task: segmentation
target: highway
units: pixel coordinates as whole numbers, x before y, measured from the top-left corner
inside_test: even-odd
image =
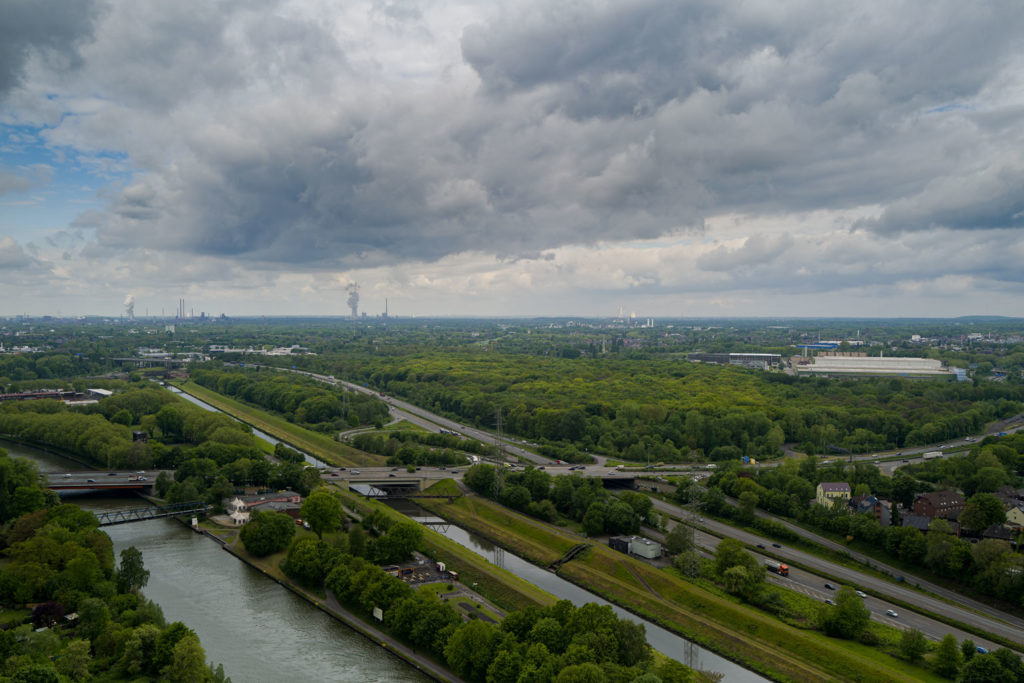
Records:
[[[152,486],[161,471],[138,472],[134,471],[115,471],[107,472],[90,470],[88,471],[71,471],[64,473],[50,473],[45,475],[45,486],[55,490],[127,489],[134,490]]]
[[[772,558],[788,563],[795,562],[814,571],[880,596],[888,596],[930,612],[943,615],[1006,638],[1024,646],[1024,620],[1001,612],[996,616],[993,608],[951,591],[916,579],[910,579],[925,589],[959,603],[953,604],[903,585],[851,568],[836,564],[805,551],[787,547],[782,543],[778,548],[760,536],[699,515],[667,502],[652,497],[656,511],[689,521],[694,525],[705,528],[720,536],[734,538],[753,547],[760,545],[771,549]],[[912,618],[929,627],[917,626],[926,633],[942,635],[954,629],[930,620],[920,615],[911,616],[910,610],[890,605],[884,609],[894,608],[900,615],[899,624],[910,624]],[[806,588],[815,590],[822,596],[826,580],[839,587],[832,579],[825,579],[809,573]],[[845,548],[819,537],[817,541],[846,553]],[[883,601],[867,605],[873,608],[882,606]],[[879,563],[871,560],[872,567],[885,567]],[[792,570],[791,579],[795,580],[797,570]]]
[[[916,628],[931,639],[939,640],[947,633],[952,633],[958,640],[971,639],[977,644],[991,650],[1001,646],[957,628],[952,627],[934,619],[904,609],[900,606],[872,595],[866,595],[862,600],[870,612],[873,620],[902,629]],[[785,577],[766,571],[766,579],[771,583],[806,595],[823,603],[827,599],[834,600],[837,591],[844,585],[833,579],[825,579],[818,575],[790,566],[789,575]],[[695,546],[709,554],[713,554],[720,540],[717,536],[694,530]],[[764,552],[751,551],[761,564],[770,559],[775,560],[780,558],[767,555],[767,551],[779,552],[769,544],[762,541],[761,545],[765,546]],[[651,538],[662,541],[664,535],[655,530],[644,528],[644,534]],[[897,612],[898,616],[893,618],[887,614],[888,609]],[[670,530],[678,523],[672,521],[667,525]],[[853,583],[851,587],[859,589],[859,584]],[[833,589],[825,588],[826,583],[832,585]]]
[[[357,384],[318,374],[302,372],[302,373],[324,382],[336,385],[341,385],[351,390],[374,396],[385,402],[388,406],[392,416],[397,419],[403,419],[431,431],[438,432],[441,428],[502,448],[504,452],[523,460],[537,464],[552,464],[552,460],[531,452],[518,445],[514,439],[504,437],[499,439],[492,433],[471,427],[432,413],[414,405],[372,390]]]
[[[686,509],[652,497],[656,511],[685,520],[721,536],[734,538],[750,546],[760,562],[773,558],[791,564],[790,577],[769,574],[769,580],[822,601],[834,596],[834,592],[825,588],[825,583],[831,583],[837,589],[844,584],[869,592],[864,604],[872,611],[872,618],[902,628],[917,628],[930,637],[938,639],[951,632],[960,640],[969,638],[991,650],[999,645],[890,602],[886,597],[893,598],[935,614],[940,614],[1006,638],[1024,646],[1024,621],[1000,612],[996,617],[992,608],[940,587],[920,582],[922,588],[949,597],[960,604],[952,604],[904,585],[826,560],[810,553],[781,545],[777,547],[763,537],[702,516],[695,516]],[[466,467],[446,468],[426,466],[411,474],[403,468],[377,467],[338,471],[330,470],[324,473],[324,480],[347,480],[354,484],[363,481],[380,481],[393,475],[396,483],[413,479],[438,480],[448,478],[461,479]],[[569,465],[549,465],[544,468],[552,475],[577,473],[581,476],[621,477],[626,478],[633,476],[613,468],[593,465],[569,472]],[[720,538],[697,530],[695,534],[698,545],[713,552]],[[823,538],[817,541],[841,551],[847,550]],[[885,614],[890,608],[900,615],[895,619]],[[794,561],[809,570],[791,568]],[[879,568],[880,564],[872,560],[872,565]],[[764,550],[757,554],[758,545]]]
[[[1024,646],[1024,620],[1002,612],[950,590],[931,584],[848,549],[827,539],[758,510],[759,516],[775,519],[803,537],[822,546],[848,554],[856,560],[897,576],[902,575],[924,590],[950,601],[945,601],[891,581],[828,561],[804,551],[784,547],[772,548],[772,554],[786,563],[796,562],[810,569],[882,597],[869,597],[866,603],[879,618],[919,628],[928,635],[940,637],[947,632],[959,633],[958,638],[972,637],[909,610],[885,605],[883,598],[887,596],[992,633]],[[508,439],[499,440],[490,433],[466,426],[423,409],[356,384],[317,374],[293,370],[331,384],[339,384],[356,391],[377,396],[386,402],[395,418],[408,420],[432,431],[438,431],[442,428],[492,444],[501,444],[506,452],[533,463],[545,465],[551,474],[566,473],[569,466],[552,465],[552,461],[517,446]],[[693,522],[721,536],[735,538],[753,547],[770,545],[764,538],[707,518],[697,517]],[[824,578],[793,569],[788,581],[811,596],[825,598]],[[916,455],[933,450],[961,448],[981,437],[974,437],[932,446],[924,446],[904,450],[903,455]],[[585,476],[631,476],[600,464],[586,466],[576,471]],[[656,511],[686,519],[691,513],[667,502],[652,498]],[[388,475],[389,468],[358,468],[359,475],[348,474],[352,480],[375,479]],[[1018,431],[1022,426],[1009,427],[1024,417],[1020,414],[994,425],[991,433]],[[452,472],[435,468],[424,468],[415,475],[430,478],[449,478]],[[849,457],[854,461],[875,461],[874,453]],[[885,616],[885,610],[892,608],[900,614],[897,619]],[[398,477],[403,473],[400,469],[391,473]]]

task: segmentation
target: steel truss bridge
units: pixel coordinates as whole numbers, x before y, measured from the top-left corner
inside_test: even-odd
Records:
[[[164,506],[120,510],[100,513],[96,513],[100,527],[166,517],[173,517],[200,512],[204,513],[212,508],[201,500]]]

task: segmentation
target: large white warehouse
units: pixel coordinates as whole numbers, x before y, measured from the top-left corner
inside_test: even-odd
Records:
[[[944,366],[942,361],[924,358],[880,357],[856,356],[820,356],[813,358],[813,363],[808,365],[798,365],[795,370],[801,375],[850,376],[900,376],[923,377],[953,377],[953,372]]]

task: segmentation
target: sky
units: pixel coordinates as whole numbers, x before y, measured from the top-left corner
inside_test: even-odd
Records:
[[[1024,4],[1008,2],[594,0],[369,0],[7,0],[0,5],[0,315],[121,315],[130,294],[137,315],[174,315],[178,299],[207,315],[340,315],[348,313],[346,286],[358,282],[361,311],[406,316],[615,316],[620,309],[639,317],[1024,315]]]

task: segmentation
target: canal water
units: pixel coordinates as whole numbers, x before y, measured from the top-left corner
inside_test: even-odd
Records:
[[[237,683],[286,681],[293,683],[330,681],[375,682],[405,681],[421,683],[431,679],[227,553],[217,543],[169,519],[158,519],[103,528],[113,540],[115,558],[128,545],[140,549],[151,577],[143,593],[161,606],[168,621],[181,621],[198,634],[210,662],[223,664],[225,673]],[[79,464],[40,450],[1,440],[0,445],[12,456],[33,460],[42,472],[60,472],[82,468]],[[127,493],[123,497],[77,496],[74,503],[96,512],[145,506],[144,501]]]
[[[281,680],[289,676],[295,681],[325,680],[324,675],[342,681],[418,681],[431,680],[406,663],[377,647],[222,550],[219,545],[173,521],[164,519],[105,527],[114,544],[115,554],[131,544],[141,550],[152,577],[144,592],[163,608],[168,621],[181,620],[197,632],[211,662],[224,664],[225,672],[239,682]],[[496,565],[509,570],[554,595],[580,605],[590,602],[611,606],[618,616],[645,625],[648,641],[656,650],[693,668],[721,673],[728,682],[765,681],[761,676],[637,616],[452,524],[436,530]],[[81,468],[79,464],[44,451],[0,440],[0,446],[16,457],[26,457],[36,462],[41,472],[58,472]],[[140,506],[140,499],[128,494],[121,498],[81,496],[74,501],[86,509],[100,512]],[[413,504],[398,502],[396,506],[408,516],[430,522],[428,513]],[[189,401],[215,413],[218,409],[173,387],[167,388]],[[254,428],[255,436],[276,445],[278,440]],[[306,460],[319,468],[327,465],[305,453]],[[274,655],[265,663],[253,650]],[[292,656],[277,656],[285,648]],[[341,649],[343,664],[334,656]]]
[[[485,539],[432,515],[409,501],[393,500],[387,503],[409,517],[428,525],[434,530],[486,559],[493,564],[503,568],[561,599],[567,599],[577,606],[590,602],[610,606],[617,616],[644,625],[648,643],[656,650],[692,668],[724,674],[724,680],[731,682],[766,681],[763,677],[738,665],[659,626],[644,620],[547,570],[541,568],[508,552]]]

